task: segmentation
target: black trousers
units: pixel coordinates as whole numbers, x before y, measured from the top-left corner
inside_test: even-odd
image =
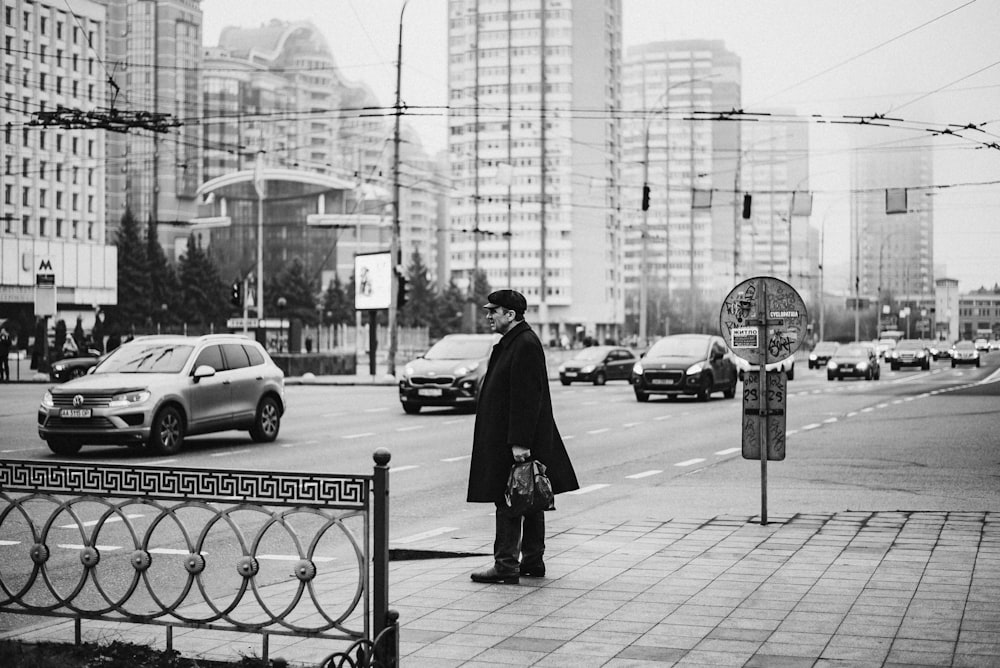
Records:
[[[504,504],[497,502],[496,507],[496,534],[494,546],[495,567],[498,572],[505,573],[517,572],[521,565],[536,567],[542,565],[545,546],[545,526],[544,511],[539,511],[522,516],[512,516]]]

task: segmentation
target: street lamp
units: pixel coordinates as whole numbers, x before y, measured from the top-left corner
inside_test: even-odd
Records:
[[[288,301],[282,296],[277,299],[277,305],[279,310],[280,328],[278,351],[282,352],[284,347],[285,327],[284,311]]]
[[[688,79],[674,83],[666,87],[657,100],[651,113],[647,113],[644,128],[643,160],[642,213],[639,274],[639,346],[645,347],[648,340],[647,310],[648,306],[648,283],[647,268],[649,229],[648,222],[648,211],[650,204],[649,161],[651,124],[656,115],[669,111],[669,105],[660,106],[672,89],[684,85],[689,85],[715,78],[716,73],[702,78]],[[670,304],[669,277],[669,194],[666,198],[665,239],[665,296],[668,313]],[[666,134],[665,149],[668,159],[670,154],[669,133]],[[669,168],[668,166],[666,182],[669,188]],[[692,174],[695,168],[692,160]]]

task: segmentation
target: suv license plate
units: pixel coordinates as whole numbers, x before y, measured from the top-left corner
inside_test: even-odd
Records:
[[[664,385],[671,384],[674,382],[670,379],[666,378],[652,378],[651,383],[655,385]]]
[[[83,409],[69,409],[65,408],[60,410],[60,418],[91,418],[92,412],[90,408]]]
[[[435,397],[440,397],[443,393],[441,389],[435,388],[429,389],[418,389],[417,393],[419,397],[420,396]]]

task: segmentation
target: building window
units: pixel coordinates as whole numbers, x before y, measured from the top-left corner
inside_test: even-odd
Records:
[[[64,227],[63,223],[64,223],[63,219],[57,217],[56,221],[56,225],[55,236],[59,238],[63,237],[64,233]]]
[[[47,217],[39,217],[39,236],[42,237],[47,236]]]
[[[13,204],[12,197],[13,199],[13,186],[10,184],[4,184],[4,200],[5,204]]]
[[[76,212],[79,208],[78,202],[79,200],[79,195],[75,193],[73,194],[72,195],[72,210]]]
[[[30,235],[30,220],[28,215],[22,215],[22,235]]]
[[[56,195],[56,209],[63,210],[63,193],[57,190]]]
[[[87,227],[87,240],[94,240],[94,222],[88,222]]]
[[[31,205],[30,198],[30,189],[27,187],[22,187],[22,205],[27,206]]]

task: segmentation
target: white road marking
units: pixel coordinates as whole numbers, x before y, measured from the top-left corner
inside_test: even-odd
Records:
[[[361,433],[342,435],[341,438],[346,439],[354,439],[368,437],[376,435],[374,432],[364,432]]]
[[[654,420],[659,421],[669,419],[673,416],[669,415],[661,415],[663,416],[658,416],[654,418]]]
[[[96,549],[103,552],[116,551],[122,549],[120,546],[102,545],[96,545]],[[79,550],[83,550],[87,546],[75,544],[57,544],[57,547],[64,549]]]
[[[845,417],[853,417],[858,415],[859,414],[858,411],[852,411],[852,412],[847,413]]]
[[[457,419],[453,419],[444,421],[442,424],[449,425],[451,424],[462,423],[466,422],[468,420],[465,418],[461,418]]]
[[[741,448],[730,448],[718,451],[713,454],[717,455],[722,456],[735,453],[741,451]]]
[[[834,423],[838,421],[838,417],[832,417],[824,420],[823,421],[824,424],[829,424]]]
[[[798,430],[787,430],[785,436],[786,434],[786,438],[795,434],[798,433]]]
[[[380,407],[376,408],[372,408],[366,409],[363,411],[367,413],[384,412],[390,410],[388,407]]]
[[[662,470],[648,470],[643,472],[631,475],[626,476],[627,479],[639,479],[659,474],[663,472]]]
[[[591,484],[593,485],[586,486],[574,491],[566,492],[567,495],[580,495],[590,493],[604,488],[610,486],[609,484]]]
[[[259,554],[255,556],[259,560],[284,561],[299,561],[301,557],[294,555],[283,555]],[[322,563],[335,561],[337,558],[331,557],[313,556],[311,560],[316,563]]]
[[[79,526],[86,527],[97,525],[98,520],[83,521],[80,525],[74,523],[72,524],[61,525],[56,528],[64,529],[74,529]],[[112,516],[106,520],[105,524],[115,523],[124,521],[120,516]],[[128,514],[124,517],[128,519],[136,519],[146,516],[143,514]]]
[[[251,452],[251,448],[242,448],[244,449],[232,450],[228,450],[224,452],[214,453],[209,456],[213,457],[226,457],[239,455],[246,454]]]
[[[610,428],[600,428],[602,429],[598,429],[585,432],[590,435],[594,435],[604,433],[610,431]]]
[[[564,441],[571,440],[575,438],[575,436],[573,435],[562,435],[563,442]]]
[[[396,428],[396,432],[405,432],[423,429],[425,425],[415,425],[409,426]]]
[[[322,417],[339,417],[347,414],[346,412],[342,411],[340,412],[336,412],[326,413],[322,414]]]
[[[403,466],[395,467],[391,467],[390,472],[392,473],[396,473],[419,468],[421,467],[418,465],[405,465]]]
[[[19,541],[0,540],[0,546],[5,546],[16,545],[20,544],[20,541]]]
[[[876,405],[876,408],[884,408],[889,406],[889,404],[887,403],[881,403]]]
[[[408,544],[452,532],[457,531],[457,527],[439,527],[439,528],[408,536],[398,539],[391,540],[391,543],[396,544]]]
[[[627,428],[629,428],[642,424],[641,420],[640,422],[630,422],[624,423],[623,422],[622,427]]]
[[[705,461],[705,458],[692,458],[694,459],[687,460],[680,462],[674,464],[675,467],[685,467],[697,464]]]
[[[175,458],[167,459],[150,462],[149,461],[149,465],[163,465],[175,463],[179,460]]]
[[[874,410],[873,407],[866,407],[861,410],[862,413],[866,413],[871,412]]]
[[[801,427],[801,431],[806,431],[818,428],[822,425],[818,423],[811,423]]]
[[[462,455],[464,456],[453,457],[441,459],[440,461],[445,462],[455,462],[460,461],[471,458],[471,455]]]

